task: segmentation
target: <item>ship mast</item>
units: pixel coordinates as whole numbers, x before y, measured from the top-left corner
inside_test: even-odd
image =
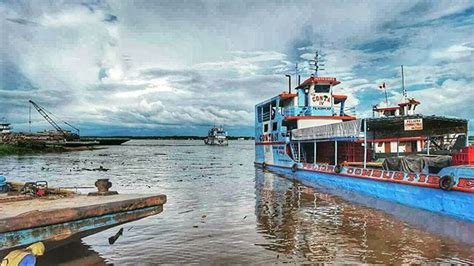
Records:
[[[311,67],[310,69],[314,71],[313,76],[316,77],[318,76],[318,71],[321,70],[325,70],[319,67],[323,66],[325,65],[321,64],[320,59],[321,57],[318,51],[316,51],[315,54],[314,58],[311,60],[309,60],[309,63]]]

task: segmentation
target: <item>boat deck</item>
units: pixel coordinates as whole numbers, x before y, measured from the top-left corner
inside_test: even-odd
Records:
[[[65,239],[75,235],[85,236],[116,225],[133,221],[162,212],[166,199],[166,195],[135,195],[125,194],[105,196],[90,196],[72,194],[65,196],[53,196],[28,199],[23,196],[15,201],[5,201],[0,204],[0,250],[3,250],[25,245],[39,241],[56,241]]]
[[[24,216],[34,212],[38,214],[38,212],[49,212],[64,209],[87,207],[91,207],[95,205],[102,205],[106,206],[115,205],[126,205],[127,202],[139,200],[144,201],[148,201],[145,207],[156,205],[163,205],[166,201],[166,196],[162,195],[126,194],[117,194],[119,195],[101,196],[93,196],[79,195],[64,197],[57,197],[31,198],[33,199],[15,201],[5,202],[0,205],[0,232],[4,220],[17,216]],[[0,198],[5,198],[5,196],[0,196]],[[100,206],[94,206],[98,208]]]

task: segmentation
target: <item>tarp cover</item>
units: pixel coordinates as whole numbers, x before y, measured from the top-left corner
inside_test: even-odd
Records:
[[[361,126],[362,120],[359,119],[350,121],[318,126],[292,130],[292,139],[297,141],[310,140],[327,139],[340,138],[359,137],[361,130]]]
[[[413,155],[405,157],[398,157],[386,158],[383,163],[383,169],[386,170],[400,171],[416,173],[438,173],[442,168],[447,167],[451,165],[451,156],[428,156]]]

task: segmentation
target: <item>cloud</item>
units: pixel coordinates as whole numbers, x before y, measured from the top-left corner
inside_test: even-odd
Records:
[[[11,22],[27,26],[36,26],[41,25],[37,23],[26,19],[18,18],[7,18],[6,20],[10,22]]]
[[[404,1],[342,2],[321,0],[317,6],[299,0],[289,3],[266,1],[247,3],[235,2],[195,1],[192,5],[179,1],[164,2],[142,1],[90,1],[61,2],[0,2],[0,25],[2,29],[0,47],[0,111],[19,129],[26,129],[28,116],[28,99],[33,99],[62,118],[85,129],[80,132],[156,134],[206,133],[206,125],[223,124],[237,132],[252,133],[254,104],[287,89],[285,74],[294,74],[295,63],[299,63],[299,73],[305,77],[312,72],[307,62],[316,49],[320,50],[325,66],[319,75],[336,77],[343,82],[335,91],[349,96],[348,105],[360,115],[369,115],[373,104],[383,102],[384,97],[376,87],[386,81],[391,104],[400,101],[400,64],[405,66],[406,85],[410,96],[419,97],[422,102],[420,110],[427,113],[462,116],[474,119],[467,101],[474,85],[473,56],[474,7],[471,1]],[[48,125],[35,115],[35,128],[41,129]],[[433,103],[445,101],[450,106],[440,109]]]

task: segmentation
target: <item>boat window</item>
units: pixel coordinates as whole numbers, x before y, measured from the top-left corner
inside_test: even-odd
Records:
[[[314,89],[316,93],[328,93],[330,90],[330,85],[316,85]]]
[[[278,129],[278,123],[276,122],[275,121],[272,125],[272,131],[277,131]]]
[[[268,132],[268,124],[264,124],[264,133]]]
[[[261,123],[262,121],[262,107],[258,107],[257,110],[257,114],[258,122]]]

